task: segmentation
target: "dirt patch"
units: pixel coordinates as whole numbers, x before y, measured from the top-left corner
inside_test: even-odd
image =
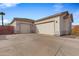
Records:
[[[79,36],[75,35],[67,35],[63,36],[60,36],[64,38],[65,37],[66,38],[70,38],[79,39]]]

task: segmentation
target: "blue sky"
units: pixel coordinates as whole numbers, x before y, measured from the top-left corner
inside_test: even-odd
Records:
[[[68,12],[73,14],[74,23],[73,21],[74,26],[76,23],[76,25],[79,24],[79,4],[75,3],[0,3],[0,12],[3,11],[1,12],[5,12],[6,15],[4,17],[4,22],[6,23],[10,23],[13,19],[14,17],[27,18],[33,19],[36,20],[47,16],[52,15],[56,13],[64,12],[65,11],[70,11]],[[1,24],[1,19],[0,22]]]

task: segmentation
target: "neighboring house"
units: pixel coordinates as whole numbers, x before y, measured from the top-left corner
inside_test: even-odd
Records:
[[[14,32],[17,33],[30,33],[35,32],[40,34],[44,34],[55,35],[61,35],[70,34],[71,32],[71,25],[73,21],[73,19],[72,14],[70,14],[66,11],[67,12],[63,12],[58,14],[53,15],[40,19],[39,19],[36,21],[30,19],[22,18],[14,18],[14,19],[11,23],[11,25],[15,27],[15,28]]]

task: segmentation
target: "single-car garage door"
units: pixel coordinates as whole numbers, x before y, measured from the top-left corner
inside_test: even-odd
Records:
[[[30,33],[31,31],[31,29],[30,24],[20,24],[19,28],[20,26],[20,33]]]
[[[41,34],[48,34],[53,35],[55,30],[55,25],[53,21],[51,22],[38,24],[36,26],[37,28],[37,32]]]

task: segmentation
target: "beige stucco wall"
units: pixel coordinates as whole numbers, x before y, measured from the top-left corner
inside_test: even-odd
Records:
[[[63,17],[60,17],[61,21],[60,19],[60,35],[63,35],[65,32],[64,22]]]
[[[71,32],[71,25],[72,23],[71,18],[68,18],[65,23],[66,23],[65,27],[66,26],[65,30],[66,28],[66,33],[64,34],[70,34]]]
[[[10,25],[10,26],[14,26],[14,33],[16,33],[16,21],[11,24]]]
[[[60,33],[61,35],[70,34],[71,30],[71,22],[72,24],[71,18],[63,19],[62,15],[61,17],[60,24]]]
[[[55,35],[58,35],[59,37],[60,33],[60,19],[61,21],[60,16],[56,18],[55,19]]]
[[[35,22],[37,30],[37,32],[43,34],[56,35],[60,35],[60,24],[59,26],[60,22],[60,17],[54,17],[56,18],[52,18],[45,20],[37,22]],[[47,24],[44,22],[50,22],[48,23],[50,24],[47,23]],[[52,22],[49,21],[54,21]],[[40,24],[43,23],[45,24]]]

